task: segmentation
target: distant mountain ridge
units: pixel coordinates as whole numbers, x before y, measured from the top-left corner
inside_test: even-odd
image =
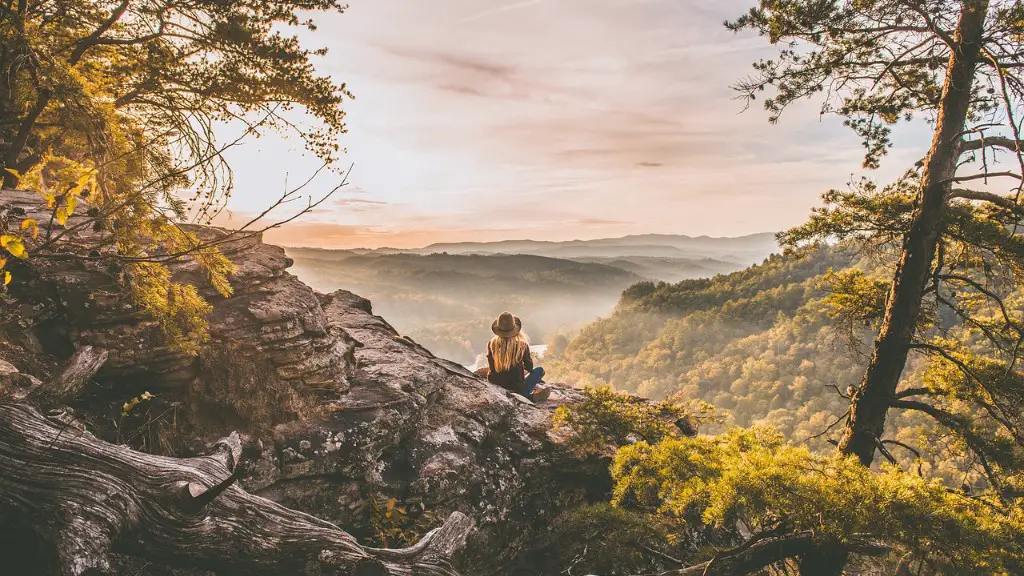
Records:
[[[778,249],[774,233],[759,233],[737,237],[721,237],[656,234],[629,235],[617,238],[604,238],[588,240],[554,241],[520,240],[510,240],[490,242],[471,242],[437,243],[409,251],[419,253],[443,252],[454,253],[527,253],[560,257],[585,257],[618,255],[639,256],[663,256],[698,257],[707,255],[712,257],[735,251],[745,254],[751,251],[763,252],[762,259]],[[593,252],[598,248],[613,248],[617,250],[604,250],[599,254]]]
[[[718,259],[731,252],[737,252],[737,258],[745,262],[750,260],[750,253],[758,253],[757,262],[779,249],[773,232],[766,232],[734,237],[721,237],[662,234],[644,234],[586,240],[550,241],[524,239],[486,242],[459,242],[435,243],[419,248],[388,248],[320,249],[328,251],[341,250],[358,253],[399,254],[428,254],[446,252],[450,254],[528,254],[566,258],[590,258],[624,256],[707,258]],[[291,248],[313,251],[318,249],[295,246]]]

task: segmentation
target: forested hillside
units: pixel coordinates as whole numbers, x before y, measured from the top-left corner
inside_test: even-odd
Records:
[[[844,415],[850,403],[845,390],[857,383],[863,372],[863,349],[858,353],[828,315],[826,279],[831,271],[858,267],[874,274],[885,274],[852,251],[836,248],[818,248],[804,254],[790,256],[772,255],[761,264],[730,274],[672,284],[640,282],[625,290],[613,314],[584,327],[561,354],[545,359],[553,378],[588,385],[606,385],[654,399],[702,400],[715,406],[725,426],[706,428],[713,431],[733,426],[772,425],[793,442],[809,441],[816,450],[831,449],[822,433]],[[924,429],[925,420],[915,415],[899,415],[897,438],[912,442]],[[861,334],[866,347],[871,335],[866,327]],[[909,378],[920,378],[912,365]]]

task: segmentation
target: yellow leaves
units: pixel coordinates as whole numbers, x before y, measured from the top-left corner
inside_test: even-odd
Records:
[[[19,236],[9,234],[0,235],[0,247],[4,248],[10,254],[18,258],[25,259],[28,255],[22,240]]]
[[[54,213],[54,218],[57,223],[61,225],[65,225],[67,221],[73,213],[77,203],[77,197],[70,193],[62,197],[62,201],[56,209]]]
[[[80,198],[92,196],[98,188],[98,171],[90,161],[80,162],[61,156],[47,155],[25,178],[26,185],[35,189],[46,202],[46,207],[52,211],[53,218],[59,225],[65,225],[67,221],[74,213]]]
[[[197,261],[206,272],[210,283],[220,295],[226,298],[234,293],[228,277],[235,271],[235,266],[216,246],[204,246],[204,241],[193,233],[185,231],[169,222],[166,218],[162,216],[151,221],[151,228],[155,239],[165,244],[169,253],[186,253]]]
[[[617,446],[630,443],[638,438],[653,442],[682,432],[675,423],[682,420],[690,420],[693,415],[685,407],[666,402],[638,402],[629,396],[615,391],[608,386],[593,388],[586,388],[584,400],[570,407],[558,407],[553,418],[553,428],[560,433],[567,435],[569,444],[576,451],[586,454],[601,454]]]
[[[0,247],[7,253],[16,258],[21,259],[27,259],[29,254],[25,244],[26,235],[30,235],[33,240],[38,237],[38,224],[36,220],[32,218],[24,218],[19,226],[19,233],[6,233],[0,234]],[[9,259],[0,256],[0,287],[5,287],[9,285],[12,280],[12,275],[10,271],[5,269]],[[17,172],[11,169],[4,169],[7,171],[20,176]]]
[[[31,232],[33,239],[37,238],[38,234],[38,224],[36,220],[32,218],[26,218],[21,222],[20,229],[23,231],[27,230],[31,230]]]
[[[653,445],[641,442],[619,449],[612,466],[615,502],[682,519],[696,517],[709,526],[735,525],[737,521],[749,526],[770,527],[784,516],[793,531],[810,530],[843,538],[867,534],[899,549],[921,548],[949,568],[941,573],[999,573],[1008,565],[1017,565],[1024,557],[1024,524],[1018,512],[1001,510],[992,494],[977,494],[972,497],[949,489],[936,479],[927,479],[886,464],[876,471],[861,465],[854,457],[812,454],[806,447],[790,444],[771,428],[734,428],[719,436],[669,437]]]
[[[126,416],[136,407],[143,402],[151,399],[155,396],[146,391],[140,395],[124,403],[122,409],[122,416]]]
[[[209,338],[205,317],[213,309],[193,285],[176,283],[171,280],[170,272],[164,264],[149,262],[137,262],[126,268],[128,289],[134,304],[156,321],[171,346],[188,354],[197,354],[202,346]]]
[[[418,499],[406,500],[402,506],[396,498],[391,497],[381,503],[381,496],[371,495],[370,500],[372,508],[371,522],[380,544],[389,547],[399,544],[407,545],[419,540],[422,536],[432,525],[435,519],[433,514],[428,511],[422,501]]]
[[[18,171],[12,168],[8,168],[6,166],[3,170],[11,174],[20,180],[22,178],[22,174]]]
[[[85,169],[78,177],[75,184],[66,194],[71,197],[82,195],[87,196],[94,192],[97,186],[97,170],[90,167]]]

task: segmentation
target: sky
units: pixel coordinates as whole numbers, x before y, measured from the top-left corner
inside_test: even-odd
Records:
[[[569,240],[651,233],[730,236],[785,229],[804,220],[821,193],[862,175],[860,142],[837,118],[818,115],[819,102],[792,107],[775,126],[758,105],[746,111],[729,86],[751,73],[751,63],[775,52],[763,37],[726,31],[721,23],[742,14],[755,0],[682,1],[664,0],[351,0],[347,13],[315,16],[319,30],[301,35],[308,47],[328,47],[328,55],[316,61],[317,70],[347,84],[357,98],[347,103],[348,129],[341,166],[353,166],[346,185],[313,212],[267,235],[268,240],[291,246],[348,247],[414,247],[436,242],[514,239]],[[308,178],[318,165],[296,139],[267,136],[230,150],[228,157],[235,170],[235,191],[222,224],[230,226],[273,202],[286,187]],[[924,154],[929,136],[919,126],[897,132],[897,147],[874,176],[884,181],[898,175]],[[315,196],[340,183],[338,174],[323,173],[306,189]],[[293,204],[271,213],[279,219],[289,217]]]

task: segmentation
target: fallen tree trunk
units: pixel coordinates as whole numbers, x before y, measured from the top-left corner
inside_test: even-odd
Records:
[[[224,453],[207,457],[180,459],[142,453],[98,440],[87,432],[54,423],[25,402],[0,403],[0,518],[18,518],[42,545],[54,564],[47,571],[61,576],[112,575],[110,553],[122,553],[165,565],[208,569],[223,574],[311,574],[425,576],[456,574],[446,560],[462,546],[473,526],[471,519],[459,513],[452,514],[443,527],[427,535],[418,545],[406,550],[381,550],[360,546],[353,537],[332,524],[250,494],[234,485],[233,458]]]

